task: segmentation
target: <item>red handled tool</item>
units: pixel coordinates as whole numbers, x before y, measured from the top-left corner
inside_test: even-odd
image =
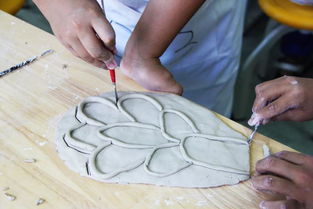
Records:
[[[116,82],[115,69],[109,69],[110,76],[112,83],[114,86],[115,100],[116,105],[117,105],[118,97],[116,86]]]

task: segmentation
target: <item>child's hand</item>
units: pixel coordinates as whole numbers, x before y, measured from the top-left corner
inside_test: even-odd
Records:
[[[123,73],[132,79],[145,88],[149,90],[157,91],[168,92],[181,95],[183,90],[181,86],[175,81],[172,75],[160,62],[158,58],[145,58],[135,55],[135,53],[131,53],[133,54],[128,56],[127,55],[123,57],[120,68]]]
[[[113,29],[107,20],[96,0],[55,0],[51,1],[41,0],[34,0],[34,1],[48,20],[57,38],[76,56],[98,67],[105,67],[104,62],[108,68],[115,68],[116,64],[113,58],[113,54],[115,50],[115,34]]]

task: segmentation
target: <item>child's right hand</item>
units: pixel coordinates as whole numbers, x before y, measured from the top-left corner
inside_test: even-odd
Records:
[[[98,67],[116,68],[116,64],[113,57],[113,53],[116,51],[115,46],[115,34],[113,29],[103,13],[96,0],[55,0],[51,1],[43,0],[33,0],[48,20],[56,37],[62,42],[64,46],[72,52],[76,56]]]

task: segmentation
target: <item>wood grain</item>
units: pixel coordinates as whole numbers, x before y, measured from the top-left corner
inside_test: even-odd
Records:
[[[172,208],[170,209],[195,208],[257,208],[262,198],[269,198],[251,188],[251,182],[247,181],[234,186],[229,186],[207,189],[192,189],[172,188],[147,185],[121,185],[100,183],[90,179],[83,177],[69,170],[58,156],[55,147],[55,129],[57,121],[67,109],[77,104],[85,97],[113,90],[107,72],[92,66],[74,57],[51,35],[15,18],[3,12],[0,12],[0,69],[4,70],[48,49],[54,49],[55,53],[42,58],[34,63],[0,79],[0,198],[0,209],[11,209],[34,208],[39,197],[47,201],[38,207],[42,208],[83,209],[123,209]],[[262,147],[264,143],[270,146],[272,152],[291,149],[279,143],[264,136],[257,134],[256,139],[252,146],[251,159],[252,168],[258,159],[262,159]],[[132,81],[117,72],[118,89],[128,91],[142,91],[144,90]],[[228,124],[245,135],[250,135],[250,130],[228,119],[219,116]],[[12,202],[5,197],[5,192],[15,195],[17,199]],[[36,163],[25,163],[24,159],[36,158]],[[1,191],[5,187],[10,187],[8,191]]]

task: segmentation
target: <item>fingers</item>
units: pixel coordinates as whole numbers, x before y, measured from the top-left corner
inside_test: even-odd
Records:
[[[275,79],[275,80],[268,81],[260,84],[255,87],[256,97],[252,108],[253,112],[255,112],[264,107],[271,101],[272,101],[277,98],[285,92],[285,89],[283,85],[281,84],[279,79]]]
[[[297,114],[294,113],[299,111],[294,110],[290,109],[292,110],[287,110],[287,111],[282,113],[282,114],[272,117],[272,120],[275,121],[286,121],[291,120],[295,121],[296,118],[295,117]]]
[[[102,17],[100,17],[92,20],[91,24],[96,33],[102,41],[105,46],[111,51],[113,52],[116,50],[115,47],[115,33],[109,22],[108,22],[106,18]]]
[[[288,110],[285,112],[272,118],[273,121],[303,121],[307,120],[308,116],[310,117],[310,114],[309,114],[302,110],[304,109],[293,108],[293,109]]]
[[[274,156],[276,156],[276,157],[292,163],[300,165],[307,164],[307,163],[309,164],[312,162],[307,160],[309,156],[308,156],[304,154],[300,153],[285,151],[280,151],[282,152],[275,153]]]
[[[301,198],[297,195],[299,194],[299,190],[297,186],[289,180],[275,176],[269,175],[263,175],[259,176],[256,176],[252,178],[252,182],[255,189],[269,191],[279,194],[280,194],[296,199]]]
[[[99,60],[105,61],[110,59],[112,55],[112,54],[109,50],[105,48],[103,44],[97,37],[95,32],[91,26],[89,25],[82,27],[78,24],[77,25],[77,34],[80,41],[85,48],[92,57]]]
[[[79,39],[77,38],[72,38],[68,40],[69,44],[70,47],[66,47],[76,56],[79,57],[85,61],[94,65],[100,68],[104,68],[105,67],[104,63],[90,56],[90,55],[81,43]]]
[[[291,152],[285,151],[283,151],[273,154],[277,157],[286,161],[302,166],[302,171],[300,170],[298,170],[302,173],[298,174],[297,173],[297,177],[294,181],[298,182],[300,184],[306,185],[308,181],[309,182],[312,182],[313,162],[313,157],[302,153]],[[311,177],[310,177],[304,174],[306,173],[311,170]]]
[[[114,69],[118,66],[117,65],[114,59],[113,54],[115,54],[117,50],[116,51],[115,42],[115,33],[109,22],[107,20],[104,16],[100,17],[99,17],[92,20],[92,23],[93,29],[96,33],[99,38],[102,42],[102,43],[105,47],[106,51],[109,51],[109,57],[106,57],[109,59],[105,59],[103,60],[106,65],[109,69]]]
[[[83,56],[85,61],[92,63],[97,63],[101,62],[105,63],[107,67],[114,70],[117,66],[116,62],[114,61],[113,50],[109,49],[115,49],[115,37],[114,32],[111,26],[101,13],[100,15],[94,16],[91,23],[86,23],[82,21],[75,21],[73,22],[76,32],[77,37],[81,43],[79,45],[76,40],[77,46],[71,48],[78,48]],[[101,35],[97,34],[93,25],[95,25],[98,31]],[[105,27],[105,29],[101,29],[98,27]],[[85,55],[87,51],[88,55]]]
[[[294,109],[298,107],[301,100],[300,98],[297,98],[298,87],[299,82],[293,77],[284,76],[277,79],[273,80],[257,85],[255,90],[256,92],[256,98],[252,109],[255,114],[256,112],[258,116],[263,122],[263,124],[267,122],[273,118],[273,120],[284,120],[291,119],[295,120],[294,115],[290,111],[294,111]],[[252,118],[249,122],[252,123]],[[300,118],[302,117],[300,113]],[[298,113],[295,115],[299,115]]]
[[[257,173],[252,179],[253,186],[257,189],[261,191],[275,193],[283,195],[288,199],[294,199],[299,203],[297,208],[310,208],[313,204],[312,198],[313,184],[313,157],[299,153],[284,151],[275,154],[258,162],[256,166]],[[264,203],[263,208],[274,208],[279,206],[284,207],[283,206],[292,208],[292,204],[282,201],[284,202],[268,202]]]
[[[264,107],[270,102],[274,100],[285,93],[287,91],[286,87],[287,82],[285,82],[286,78],[286,76],[284,76],[279,78],[265,82],[260,84],[255,87],[256,97],[252,110],[255,112]],[[287,86],[289,86],[289,82],[288,84]]]
[[[290,200],[272,201],[262,201],[259,205],[260,209],[300,209],[302,208],[299,203],[295,200],[290,199]]]
[[[279,115],[294,107],[295,103],[294,99],[289,95],[287,94],[285,95],[283,95],[263,108],[258,110],[257,112],[258,116],[264,119],[269,119],[271,118]]]
[[[295,180],[302,171],[297,165],[291,163],[274,156],[270,156],[266,158],[257,162],[256,165],[256,170],[257,172],[262,174],[265,173],[269,173],[281,176],[287,178],[291,180]]]

